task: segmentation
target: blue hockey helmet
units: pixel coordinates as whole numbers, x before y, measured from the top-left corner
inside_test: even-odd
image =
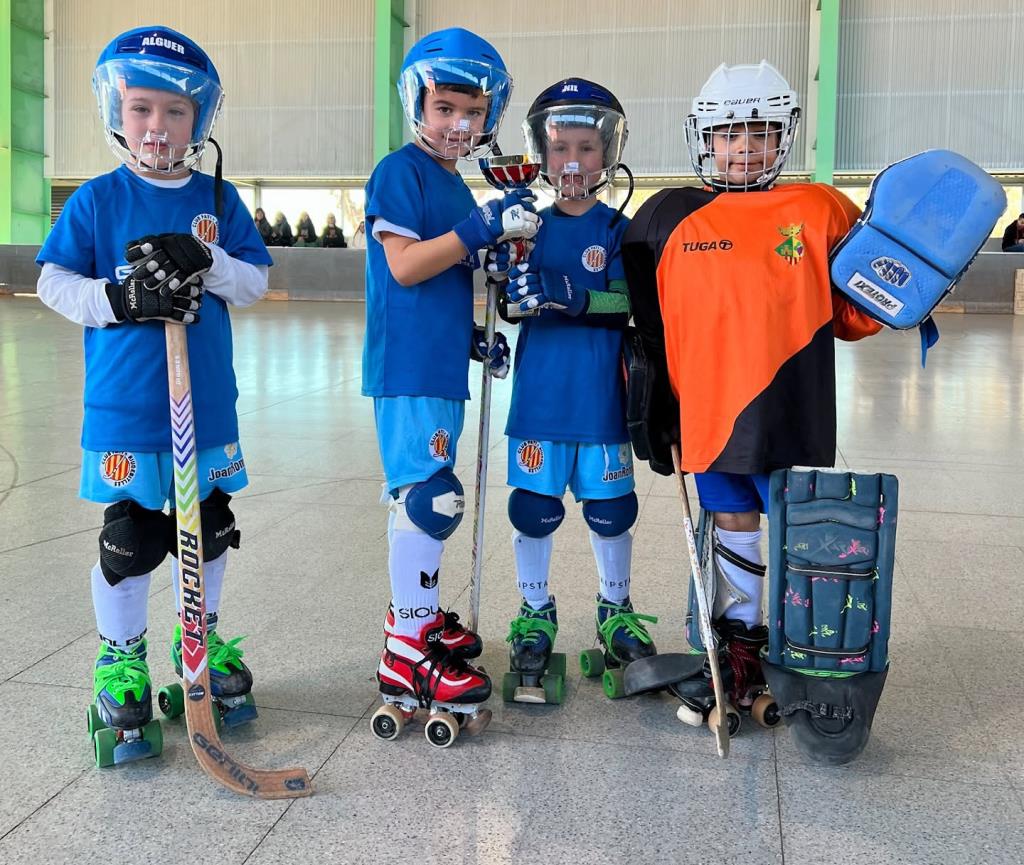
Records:
[[[497,50],[484,39],[462,28],[449,28],[429,34],[418,41],[405,56],[397,85],[405,115],[415,137],[425,146],[441,158],[474,158],[488,153],[494,145],[500,124],[510,99],[513,83]],[[434,133],[444,133],[444,145],[441,150],[424,137],[425,124],[423,114],[425,95],[447,87],[478,91],[488,99],[483,126],[480,131],[468,132],[463,125],[448,130],[434,128]]]
[[[207,54],[194,41],[174,30],[160,25],[132,29],[114,38],[100,54],[93,75],[92,82],[108,144],[119,159],[143,171],[158,173],[170,173],[194,166],[200,159],[211,134],[223,101],[223,92],[217,71]],[[160,144],[160,134],[147,133],[146,139],[129,139],[125,132],[122,109],[125,94],[130,87],[165,91],[185,96],[194,105],[194,119],[190,140],[187,145],[157,147],[159,168],[151,154],[149,164],[142,162],[142,142]]]
[[[545,89],[534,101],[527,113],[523,128],[528,153],[540,166],[541,179],[561,198],[574,199],[589,197],[611,183],[621,165],[621,157],[628,135],[626,119],[621,103],[608,89],[583,78],[567,78]],[[567,148],[568,130],[590,129],[598,134],[601,150],[601,165],[599,169],[585,170]]]

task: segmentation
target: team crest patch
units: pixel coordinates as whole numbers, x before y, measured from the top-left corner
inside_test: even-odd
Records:
[[[231,443],[224,446],[224,453],[227,459],[232,460],[236,455],[238,451],[238,447],[237,443]]]
[[[601,245],[592,245],[584,250],[581,260],[584,267],[589,271],[595,273],[605,270],[607,255],[606,251]]]
[[[882,280],[895,287],[903,287],[911,280],[911,272],[908,267],[898,260],[884,255],[872,261],[871,266],[874,271]]]
[[[446,429],[439,428],[432,435],[429,442],[429,449],[431,457],[438,462],[445,462],[449,460],[449,454],[450,434]]]
[[[219,222],[215,215],[208,213],[200,213],[193,219],[191,228],[192,234],[207,244],[217,244],[219,237]]]
[[[796,265],[802,259],[805,253],[805,245],[799,236],[805,227],[802,223],[778,227],[778,232],[786,238],[775,250],[789,265]]]
[[[517,450],[517,462],[520,468],[529,474],[536,474],[543,467],[544,459],[544,454],[543,449],[539,441],[533,440],[527,440],[520,444]]]
[[[132,453],[126,452],[104,452],[101,457],[100,472],[104,481],[115,487],[123,487],[130,483],[136,475],[137,469],[136,459]]]

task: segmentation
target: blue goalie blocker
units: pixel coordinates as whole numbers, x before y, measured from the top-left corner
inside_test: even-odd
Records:
[[[778,470],[771,475],[769,511],[769,545],[768,654],[762,661],[766,680],[799,750],[813,760],[839,766],[856,758],[867,744],[875,710],[887,677],[892,587],[898,503],[898,481],[889,474],[866,474],[820,469]]]
[[[858,308],[882,324],[899,330],[921,325],[923,364],[927,350],[938,340],[938,330],[929,316],[936,305],[953,289],[980,250],[1007,205],[1002,186],[984,170],[959,154],[946,150],[929,150],[891,165],[874,178],[863,215],[832,252],[831,275],[833,283]]]

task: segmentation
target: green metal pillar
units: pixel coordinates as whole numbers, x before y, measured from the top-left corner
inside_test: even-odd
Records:
[[[376,162],[402,145],[403,133],[403,113],[396,86],[404,53],[404,28],[408,26],[404,19],[405,13],[405,0],[375,0],[374,79],[374,161]]]
[[[815,76],[817,95],[814,171],[813,178],[816,182],[832,183],[835,170],[837,105],[840,17],[840,0],[821,0],[818,4],[818,68]]]
[[[42,242],[50,228],[50,184],[44,173],[44,107],[45,103],[44,26],[45,0],[0,0],[0,243],[35,244]]]

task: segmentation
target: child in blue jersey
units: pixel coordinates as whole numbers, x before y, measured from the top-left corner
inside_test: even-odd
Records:
[[[468,391],[469,358],[486,361],[492,374],[502,378],[507,371],[508,347],[502,335],[489,346],[473,320],[473,275],[478,251],[508,237],[532,237],[539,223],[527,192],[509,194],[479,208],[457,169],[457,160],[489,151],[493,143],[513,85],[499,54],[485,40],[460,28],[431,33],[412,47],[403,64],[399,85],[403,107],[416,140],[381,160],[366,186],[367,257],[366,284],[366,334],[363,358],[363,394],[372,397],[389,506],[389,567],[392,603],[385,620],[386,643],[377,672],[385,702],[475,704],[490,694],[489,678],[463,662],[481,653],[480,637],[462,628],[456,615],[440,610],[438,577],[443,544],[459,524],[465,507],[463,486],[453,471]]]
[[[567,486],[582,504],[600,577],[595,621],[605,664],[615,669],[656,651],[643,623],[654,619],[634,613],[629,597],[632,536],[629,531],[637,516],[631,447],[625,421],[622,336],[631,312],[619,246],[629,220],[596,199],[596,194],[613,180],[627,136],[626,121],[620,103],[607,89],[584,79],[570,78],[548,87],[534,102],[523,125],[529,151],[540,163],[540,178],[555,191],[555,205],[541,213],[543,224],[527,261],[511,266],[504,305],[505,317],[520,317],[521,329],[515,358],[512,402],[506,430],[509,440],[508,484],[513,487],[508,504],[521,605],[509,635],[512,672],[535,678],[547,668],[557,628],[556,602],[547,589],[553,535],[565,515],[561,499]],[[488,258],[488,270],[501,272],[507,264],[509,249],[502,248]],[[588,672],[601,673],[600,661],[595,656]]]
[[[207,144],[223,100],[218,73],[207,55],[192,40],[166,27],[144,27],[120,34],[101,54],[92,79],[108,143],[123,165],[84,184],[72,195],[36,259],[42,268],[37,291],[42,302],[84,327],[85,379],[80,496],[107,506],[99,539],[99,559],[91,573],[92,593],[101,645],[95,668],[90,731],[105,725],[118,731],[114,762],[159,754],[159,740],[153,732],[150,678],[146,661],[147,604],[152,571],[175,549],[175,517],[162,509],[174,503],[164,321],[187,325],[203,532],[210,670],[213,694],[235,721],[251,719],[251,677],[234,640],[226,642],[215,632],[228,548],[239,546],[229,496],[247,485],[244,459],[239,444],[229,305],[249,306],[265,294],[270,257],[234,187],[220,179],[220,158],[215,178],[194,170]],[[176,630],[171,651],[180,669],[180,626]]]

